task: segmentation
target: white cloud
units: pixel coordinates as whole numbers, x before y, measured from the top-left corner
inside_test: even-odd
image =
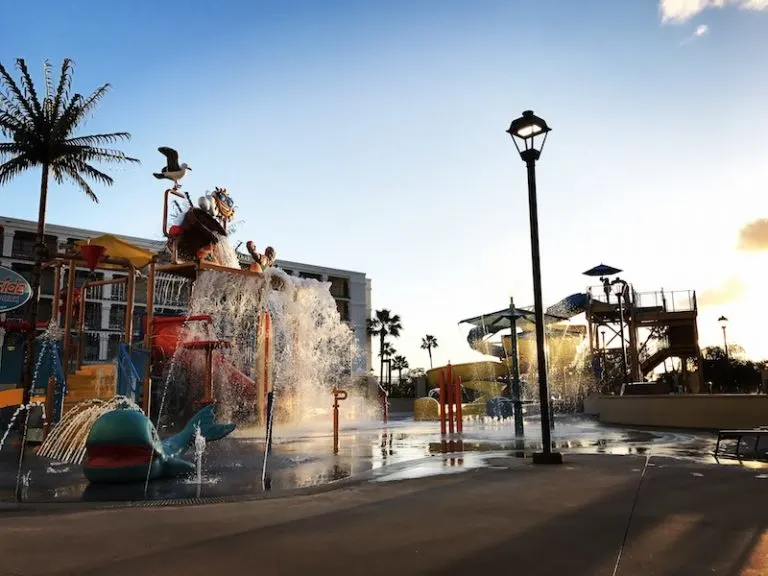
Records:
[[[662,22],[681,23],[689,20],[705,10],[715,8],[722,8],[731,6],[739,9],[759,11],[764,10],[768,10],[768,0],[659,0],[659,8]]]
[[[703,24],[698,26],[697,27],[694,32],[694,36],[696,37],[700,37],[705,35],[708,33],[709,29],[708,25]]]

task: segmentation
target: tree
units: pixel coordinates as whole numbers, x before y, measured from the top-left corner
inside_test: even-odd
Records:
[[[105,84],[86,97],[78,93],[70,96],[74,62],[66,58],[61,65],[58,82],[54,87],[51,66],[47,61],[44,66],[44,94],[41,100],[24,59],[17,59],[16,64],[20,77],[18,83],[4,66],[0,63],[0,134],[10,139],[0,144],[0,186],[30,169],[40,167],[41,179],[34,263],[31,283],[32,297],[29,313],[30,327],[23,376],[23,404],[28,405],[31,388],[42,263],[46,256],[45,240],[45,224],[48,188],[50,177],[58,184],[68,181],[76,185],[95,203],[98,199],[88,180],[104,185],[114,184],[111,177],[93,166],[94,162],[117,163],[139,163],[137,159],[129,157],[122,152],[105,146],[130,139],[130,134],[126,132],[106,133],[82,136],[76,134],[107,93],[111,85]]]
[[[392,314],[390,310],[386,309],[376,310],[374,318],[368,320],[367,325],[369,335],[380,338],[380,383],[383,383],[384,369],[384,361],[385,357],[384,350],[386,336],[399,337],[402,327],[401,320],[398,314]]]
[[[428,334],[422,338],[421,347],[422,349],[426,349],[428,352],[430,363],[430,369],[433,368],[432,357],[432,349],[438,348],[438,343],[436,338],[433,336]]]
[[[745,354],[743,348],[737,344],[728,344],[729,353],[727,357],[723,347],[718,346],[708,347],[703,350],[703,361],[702,372],[705,382],[711,382],[713,392],[732,393],[749,393],[760,390],[762,386],[761,364],[745,359]]]
[[[396,355],[392,361],[391,368],[398,371],[398,383],[403,381],[402,374],[403,370],[407,370],[409,368],[409,364],[406,358],[401,355]]]

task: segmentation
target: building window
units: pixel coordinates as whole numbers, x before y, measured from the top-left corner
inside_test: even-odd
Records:
[[[35,242],[36,234],[31,232],[17,231],[14,235],[12,247],[12,258],[24,260],[34,260],[35,256]],[[57,253],[57,236],[46,235],[43,239],[49,255],[53,255]]]
[[[91,362],[98,361],[99,359],[100,338],[98,333],[89,332],[85,334],[85,346],[83,360],[87,362]]]
[[[109,315],[109,330],[119,330],[123,329],[126,310],[126,306],[121,304],[112,304],[110,308]]]
[[[336,300],[337,309],[340,315],[340,319],[345,322],[349,321],[349,302],[345,300]]]
[[[126,282],[111,284],[111,301],[127,302],[127,284]],[[126,278],[126,274],[114,274],[112,279],[117,279]]]
[[[333,277],[329,277],[328,279],[331,284],[330,289],[331,295],[335,298],[349,298],[349,284],[347,278]]]
[[[85,328],[89,330],[101,330],[101,304],[92,302],[86,302],[84,322],[85,322]]]

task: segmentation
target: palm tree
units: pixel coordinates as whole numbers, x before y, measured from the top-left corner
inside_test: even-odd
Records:
[[[386,374],[386,382],[388,386],[391,386],[392,357],[397,354],[397,352],[393,345],[389,342],[384,342],[384,348],[380,351],[380,355],[382,359],[382,363],[388,364]]]
[[[42,262],[46,258],[45,237],[45,223],[48,188],[50,177],[58,184],[66,181],[74,184],[96,203],[98,199],[87,179],[106,186],[114,183],[111,177],[93,166],[93,162],[120,163],[139,163],[137,159],[126,156],[123,152],[105,146],[130,139],[130,134],[126,132],[108,133],[80,136],[76,133],[108,92],[110,85],[105,84],[86,97],[77,93],[70,95],[73,72],[73,62],[66,58],[61,65],[58,82],[54,86],[51,65],[46,61],[44,68],[44,93],[41,101],[24,59],[16,59],[16,67],[20,75],[18,83],[4,66],[0,63],[0,133],[10,141],[0,143],[0,186],[30,169],[40,167],[41,179],[34,265],[31,284],[32,296],[29,314],[30,327],[23,379],[23,405],[28,404],[30,397]]]
[[[380,383],[383,383],[384,362],[385,356],[384,352],[385,340],[387,336],[399,337],[402,326],[400,317],[396,314],[392,314],[390,310],[386,309],[376,310],[374,318],[368,320],[367,324],[369,334],[373,336],[378,336],[380,340],[380,350],[379,355],[381,359],[380,364]]]
[[[402,383],[402,374],[403,370],[407,370],[409,368],[409,364],[406,358],[402,355],[398,355],[393,358],[391,365],[392,369],[397,370],[398,372],[398,384]]]
[[[430,368],[433,368],[432,357],[432,349],[437,348],[438,346],[438,340],[433,336],[428,334],[422,338],[421,348],[427,350],[429,355],[430,364]]]

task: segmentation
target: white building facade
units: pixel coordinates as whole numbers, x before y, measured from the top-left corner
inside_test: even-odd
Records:
[[[371,368],[371,339],[367,332],[367,320],[371,315],[371,283],[364,273],[279,260],[275,265],[291,275],[327,282],[342,320],[348,323],[355,333],[361,353],[356,369],[367,374]],[[126,294],[124,284],[91,287],[86,295],[85,326],[86,332],[85,361],[96,362],[114,358],[121,335],[124,322]],[[31,281],[37,222],[0,216],[0,232],[2,240],[1,265],[12,269]],[[63,252],[76,241],[100,235],[104,232],[47,224],[45,242],[50,253]],[[52,270],[46,269],[42,276],[39,321],[44,322],[51,318],[54,289],[54,278]],[[165,243],[161,241],[115,234],[124,240],[140,247],[155,251],[161,250]],[[166,302],[160,311],[182,313],[186,307],[185,295],[181,293],[178,302]],[[135,312],[137,316],[144,315],[146,307],[146,291],[141,289],[137,283]],[[89,277],[89,269],[83,268],[76,271],[76,285],[82,285]],[[99,279],[108,279],[125,275],[118,272],[99,271]],[[8,313],[9,318],[23,318],[26,312],[25,307]],[[251,264],[250,255],[240,255],[244,265]]]

